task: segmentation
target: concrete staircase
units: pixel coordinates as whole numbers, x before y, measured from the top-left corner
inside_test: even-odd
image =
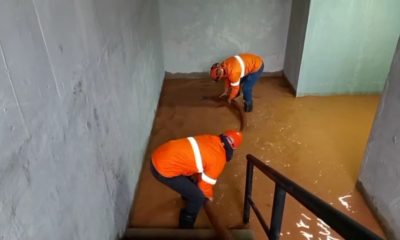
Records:
[[[207,240],[211,239],[226,240],[250,240],[255,239],[252,231],[248,229],[227,229],[218,218],[214,211],[212,203],[206,200],[203,206],[206,213],[213,229],[184,229],[162,228],[128,228],[125,233],[123,240],[134,240],[146,239],[169,240],[192,239],[197,240]]]
[[[151,239],[164,240],[180,240],[184,239],[203,240],[220,240],[222,237],[218,236],[216,231],[212,229],[178,229],[156,228],[128,228],[123,239],[124,240],[147,240]],[[232,230],[228,230],[230,237],[226,239],[241,240],[251,240],[255,239],[254,235],[252,231],[248,229],[236,229]]]

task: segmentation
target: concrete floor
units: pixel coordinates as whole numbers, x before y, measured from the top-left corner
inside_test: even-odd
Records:
[[[369,133],[379,99],[378,95],[368,96],[346,96],[294,98],[284,80],[280,78],[262,78],[256,85],[254,91],[254,112],[247,114],[247,125],[244,132],[244,144],[234,155],[234,159],[227,165],[215,187],[215,208],[223,223],[232,228],[241,227],[246,162],[245,155],[251,153],[344,213],[383,237],[382,231],[355,185]],[[179,195],[155,180],[149,172],[149,153],[157,146],[167,140],[204,133],[218,134],[226,129],[239,128],[238,118],[225,107],[216,108],[214,103],[202,99],[203,96],[215,95],[222,91],[223,83],[217,84],[209,80],[195,80],[186,79],[165,81],[144,164],[132,210],[129,227],[177,227],[178,213],[183,204]],[[281,239],[341,239],[334,231],[325,226],[320,220],[290,197],[287,197]],[[273,183],[256,170],[254,183],[253,196],[269,223],[272,203]],[[266,239],[265,235],[252,211],[249,227],[254,230],[258,239]],[[197,228],[210,227],[206,214],[202,210],[196,223]]]

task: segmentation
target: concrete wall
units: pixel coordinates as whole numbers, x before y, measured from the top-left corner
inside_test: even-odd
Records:
[[[359,180],[371,203],[376,209],[381,219],[388,228],[392,231],[390,239],[400,239],[400,163],[399,159],[400,153],[400,114],[399,110],[400,106],[400,41],[399,39],[395,56],[394,56],[391,68],[385,87],[378,111],[376,115],[375,120],[367,147],[366,153]]]
[[[208,72],[211,64],[233,54],[240,52],[253,52],[263,57],[265,61],[265,67],[264,71],[271,72],[282,70],[284,61],[286,40],[288,29],[291,0],[239,0],[235,1],[227,0],[161,0],[160,5],[160,14],[163,44],[165,68],[167,72],[176,73]]]
[[[31,239],[56,239],[65,240],[114,239],[125,227],[157,103],[164,72],[163,67],[157,1],[141,0],[121,0],[117,1],[99,0],[1,0],[0,5],[0,239],[14,240]]]
[[[287,41],[285,58],[284,67],[284,73],[294,89],[297,89],[299,75],[303,53],[303,50],[306,32],[309,12],[310,0],[295,0],[292,4],[291,10],[289,30]]]
[[[297,92],[298,95],[319,95],[353,93],[372,93],[381,92],[387,75],[400,31],[400,0],[394,0],[378,1],[374,0],[313,0],[311,3],[303,55]]]

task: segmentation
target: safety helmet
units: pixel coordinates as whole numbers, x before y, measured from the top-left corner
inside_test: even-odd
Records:
[[[243,139],[243,135],[240,131],[232,130],[229,130],[225,131],[224,135],[227,137],[228,141],[233,149],[237,149],[241,144]]]
[[[210,71],[210,76],[212,79],[217,81],[218,80],[222,77],[223,73],[223,69],[221,65],[219,63],[215,63],[211,66]]]

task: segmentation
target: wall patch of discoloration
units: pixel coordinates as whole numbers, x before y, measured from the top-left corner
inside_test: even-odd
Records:
[[[0,239],[15,240],[35,239],[48,240],[56,238],[60,240],[72,240],[100,239],[115,240],[124,231],[149,135],[164,74],[158,11],[158,1],[135,0],[131,1],[108,1],[104,0],[72,1],[35,0],[31,1],[2,0],[0,6],[0,198]]]

